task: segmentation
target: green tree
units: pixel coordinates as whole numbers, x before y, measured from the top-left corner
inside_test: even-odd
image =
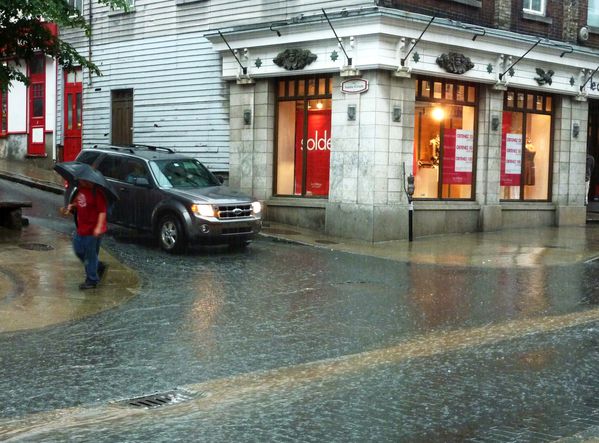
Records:
[[[100,71],[97,66],[76,51],[74,47],[57,36],[52,35],[51,29],[44,23],[55,23],[61,28],[82,29],[88,37],[91,33],[90,26],[78,10],[70,6],[66,0],[0,0],[0,88],[5,89],[14,81],[19,81],[28,84],[28,77],[18,70],[15,65],[31,59],[37,53],[42,53],[55,58],[66,70],[78,66],[88,68],[92,74],[101,75]],[[96,0],[97,2],[113,8],[128,10],[128,0]]]

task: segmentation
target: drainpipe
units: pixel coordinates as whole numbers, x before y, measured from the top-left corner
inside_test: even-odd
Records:
[[[86,3],[88,3],[88,9],[89,7],[88,14],[89,31],[88,42],[88,59],[91,63],[92,61],[92,36],[93,32],[92,31],[93,9],[92,3],[91,1]],[[92,75],[89,71],[88,86],[92,87]]]

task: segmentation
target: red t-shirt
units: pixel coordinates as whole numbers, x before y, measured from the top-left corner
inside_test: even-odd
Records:
[[[97,224],[99,214],[107,212],[106,198],[102,190],[97,187],[94,193],[94,189],[80,187],[74,199],[74,202],[77,208],[77,234],[84,236],[91,236]],[[106,222],[104,222],[101,233],[106,232]]]

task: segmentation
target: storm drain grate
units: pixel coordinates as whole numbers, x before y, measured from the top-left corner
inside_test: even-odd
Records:
[[[18,246],[23,249],[37,251],[49,251],[55,249],[51,246],[46,244],[36,243],[22,243],[18,245]]]
[[[188,401],[194,398],[203,397],[203,393],[196,394],[184,391],[177,390],[163,393],[157,393],[145,396],[125,400],[118,402],[119,405],[127,407],[144,408],[156,408]]]

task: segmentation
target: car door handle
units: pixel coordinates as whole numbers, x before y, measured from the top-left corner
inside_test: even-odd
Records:
[[[122,192],[128,192],[128,189],[124,187],[120,187],[119,190]]]

